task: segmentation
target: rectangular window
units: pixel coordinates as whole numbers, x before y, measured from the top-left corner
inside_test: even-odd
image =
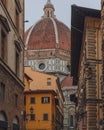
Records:
[[[18,96],[19,95],[15,94],[15,107],[19,106],[18,105]]]
[[[35,97],[31,97],[30,99],[30,103],[33,104],[35,103]]]
[[[47,81],[47,85],[49,85],[50,87],[51,83],[51,78],[48,78]]]
[[[73,127],[74,126],[73,115],[70,115],[70,127]]]
[[[14,41],[15,45],[15,71],[17,75],[18,76],[19,76],[20,66],[20,62],[21,54],[21,50],[20,43],[18,41]]]
[[[16,69],[15,67],[16,71],[16,74],[19,75],[19,54],[16,50],[16,61],[15,65],[16,63]]]
[[[71,94],[70,96],[70,100],[71,102],[75,102],[75,94]]]
[[[50,97],[42,97],[41,102],[42,103],[50,103]]]
[[[5,84],[1,82],[0,85],[0,99],[4,99],[5,97]]]
[[[30,119],[31,121],[35,120],[35,114],[30,114]]]
[[[6,62],[7,60],[7,42],[8,44],[7,40],[8,34],[10,30],[10,27],[6,18],[0,14],[0,56],[2,59],[2,60]],[[3,3],[5,2],[4,0]]]
[[[2,30],[1,31],[1,56],[2,60],[6,61],[6,57],[7,51],[6,52],[7,48],[7,37],[6,33]]]
[[[26,96],[24,96],[24,105],[26,105]]]
[[[16,8],[16,26],[18,33],[19,31],[19,14]]]
[[[59,101],[56,97],[55,100],[55,104],[59,106]]]
[[[44,121],[48,120],[48,114],[46,113],[44,114],[43,115],[43,120],[46,120]]]

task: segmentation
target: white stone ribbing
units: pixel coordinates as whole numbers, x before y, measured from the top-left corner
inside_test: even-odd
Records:
[[[34,28],[39,21],[33,25],[29,31],[29,33],[27,35],[25,46],[25,50],[27,50],[28,46],[29,39],[32,32]]]
[[[59,44],[58,31],[57,26],[55,20],[53,18],[49,18],[52,20],[54,27],[55,32],[56,44],[56,48],[59,48]]]

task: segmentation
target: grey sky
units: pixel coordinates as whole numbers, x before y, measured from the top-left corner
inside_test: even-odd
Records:
[[[74,5],[85,7],[97,9],[100,9],[100,4],[101,0],[51,0],[52,5],[53,4],[55,8],[55,12],[56,18],[64,23],[70,28],[71,22],[71,5],[76,4]],[[46,5],[47,0],[25,0],[25,20],[29,20],[29,22],[27,23],[25,23],[25,30],[26,30],[35,23],[42,18],[40,17],[43,16],[43,10],[45,3]]]

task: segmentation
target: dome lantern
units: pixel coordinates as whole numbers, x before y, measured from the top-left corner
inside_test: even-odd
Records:
[[[52,17],[53,19],[55,17],[54,12],[55,11],[54,7],[51,2],[51,0],[47,0],[46,6],[45,4],[43,11],[44,9],[44,14],[43,18],[51,17],[50,18]]]

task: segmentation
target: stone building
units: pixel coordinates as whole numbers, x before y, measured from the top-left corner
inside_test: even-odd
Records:
[[[0,0],[0,130],[23,130],[22,126],[23,122],[23,118],[21,115],[21,114],[23,107],[23,92],[24,88],[23,81],[23,52],[24,48],[23,39],[24,28],[23,24],[24,16],[24,2],[23,0],[17,1],[19,0],[12,0],[14,1],[8,0]]]
[[[102,57],[103,61],[102,66],[102,82],[101,80],[102,93],[100,94],[102,94],[103,106],[102,104],[103,108],[102,106],[103,116],[103,125],[102,129],[104,129],[104,0],[101,0],[101,24],[102,38]]]
[[[50,0],[48,0],[45,6],[44,7],[44,14],[40,20],[26,31],[25,36],[25,65],[30,66],[35,70],[42,72],[54,74],[58,75],[60,77],[64,77],[70,74],[70,54],[71,50],[70,37],[70,31],[68,27],[63,23],[58,20],[54,14],[55,9],[53,5],[51,4]]]
[[[72,70],[71,68],[71,73],[74,79],[74,84],[78,84],[78,103],[76,111],[78,113],[76,114],[77,120],[77,130],[101,130],[102,128],[103,121],[102,106],[102,94],[101,96],[102,90],[101,82],[102,80],[102,55],[101,50],[102,46],[101,29],[100,30],[101,24],[100,11],[98,10],[80,7],[73,5],[72,8],[72,19],[71,26],[72,24],[71,31],[72,53],[71,62]]]
[[[64,110],[63,108],[64,114],[64,119],[63,126],[63,130],[76,130],[76,98],[77,88],[78,88],[77,86],[73,86],[73,78],[69,76],[65,78],[62,82],[62,90],[64,97]]]

